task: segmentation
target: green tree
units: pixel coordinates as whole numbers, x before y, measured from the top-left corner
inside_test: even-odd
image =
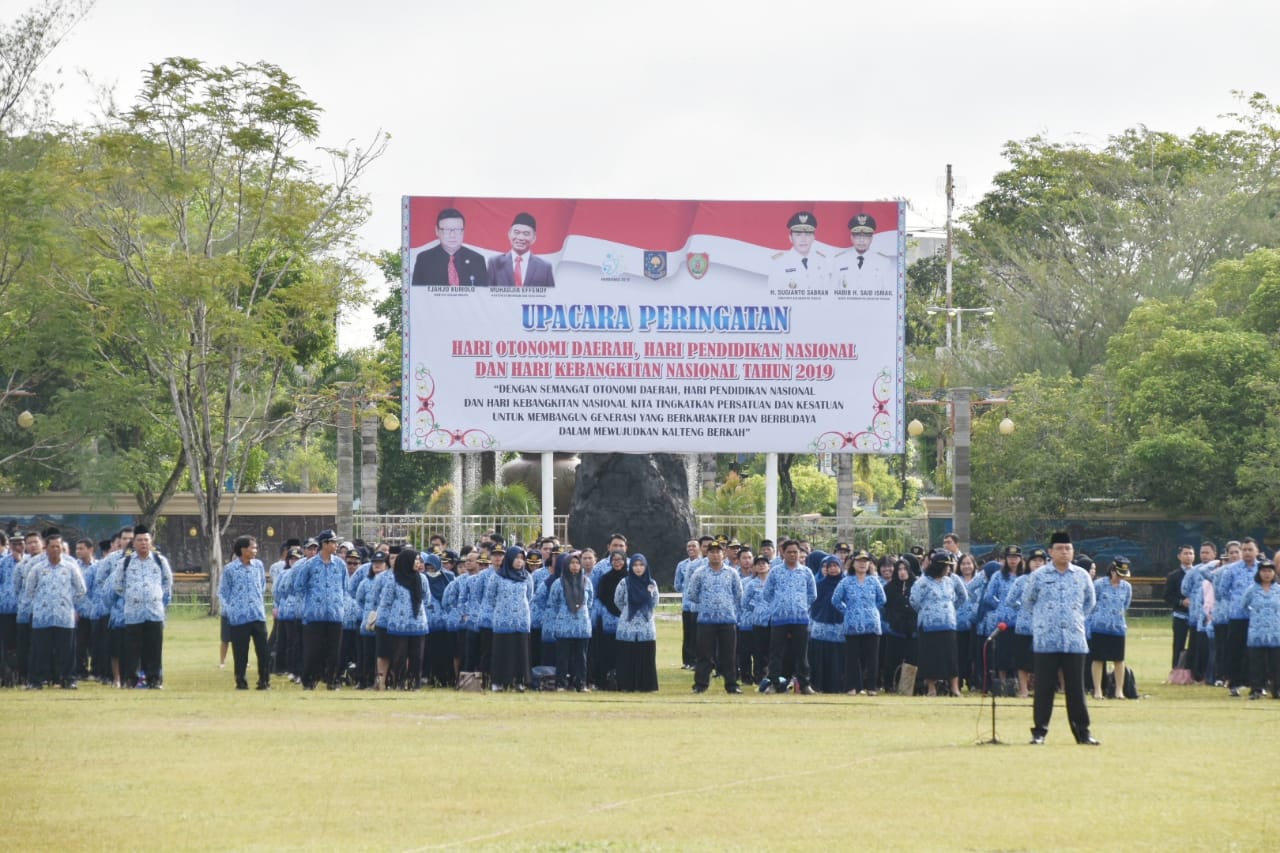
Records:
[[[1005,145],[1008,168],[995,176],[992,189],[967,217],[963,251],[980,268],[998,311],[992,334],[1005,357],[1006,376],[1035,371],[1081,377],[1105,360],[1107,340],[1121,329],[1135,305],[1155,300],[1186,299],[1202,286],[1217,260],[1240,257],[1260,245],[1273,245],[1280,237],[1280,224],[1273,215],[1280,198],[1280,153],[1276,107],[1259,94],[1246,99],[1232,129],[1218,134],[1200,130],[1184,137],[1137,127],[1116,135],[1101,150],[1034,137]]]
[[[215,586],[222,559],[220,540],[234,516],[235,493],[223,504],[227,480],[242,483],[254,449],[291,428],[304,415],[307,401],[288,396],[296,368],[332,356],[336,313],[360,299],[362,283],[354,268],[354,233],[368,213],[356,183],[386,144],[380,137],[369,150],[329,150],[336,176],[331,182],[317,178],[298,151],[317,136],[319,109],[281,69],[267,63],[216,68],[192,59],[171,58],[150,67],[134,106],[111,116],[80,143],[77,177],[80,202],[71,212],[70,223],[95,260],[89,275],[62,275],[61,290],[93,312],[105,365],[145,387],[163,389],[165,405],[147,409],[148,416],[175,429],[188,470]],[[136,402],[149,407],[155,399],[145,394]]]

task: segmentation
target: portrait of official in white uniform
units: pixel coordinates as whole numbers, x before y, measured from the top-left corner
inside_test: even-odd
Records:
[[[791,249],[772,255],[768,286],[772,289],[806,290],[812,288],[826,287],[830,285],[830,259],[814,246],[817,218],[810,212],[802,211],[794,214],[787,222]]]
[[[833,284],[836,288],[854,290],[894,290],[898,266],[897,254],[886,254],[872,249],[876,226],[875,219],[867,213],[857,213],[848,222],[852,247],[836,254],[833,260]]]

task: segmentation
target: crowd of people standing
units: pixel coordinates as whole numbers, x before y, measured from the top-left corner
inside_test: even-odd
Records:
[[[273,674],[304,688],[417,689],[423,685],[497,691],[526,689],[655,691],[658,588],[645,555],[630,552],[625,535],[612,535],[600,554],[546,537],[527,547],[492,534],[455,552],[437,535],[422,551],[407,544],[344,542],[330,529],[305,542],[290,539],[269,569],[263,566],[254,537],[238,537],[218,586],[224,648],[232,648],[235,688],[247,690],[250,647],[256,656],[257,689],[270,689]],[[744,685],[765,693],[874,695],[883,690],[959,696],[964,688],[1031,696],[1044,639],[1037,630],[1038,569],[1054,566],[1054,549],[1007,547],[982,564],[950,535],[936,552],[917,548],[876,559],[841,542],[828,554],[799,539],[760,542],[758,550],[721,536],[689,540],[674,579],[682,600],[682,665],[692,672],[692,691],[704,693],[718,677],[729,694],[742,694]],[[163,621],[172,591],[172,572],[144,526],[123,529],[109,542],[67,544],[55,528],[18,537],[0,555],[0,676],[8,685],[73,687],[84,677],[121,687],[163,687]],[[1195,681],[1274,697],[1280,662],[1280,616],[1274,566],[1249,538],[1228,543],[1221,560],[1213,543],[1178,548],[1179,566],[1165,584],[1174,626],[1174,665],[1185,663]],[[1102,698],[1106,666],[1112,664],[1115,698],[1125,697],[1127,613],[1133,599],[1128,560],[1118,554],[1101,566],[1073,551],[1068,564],[1089,578],[1079,617],[1083,682],[1094,698]]]

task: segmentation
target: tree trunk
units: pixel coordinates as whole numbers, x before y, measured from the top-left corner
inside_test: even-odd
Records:
[[[853,533],[854,479],[853,475],[854,457],[848,454],[836,454],[837,472],[837,535],[840,540],[850,541]]]
[[[797,492],[791,479],[790,472],[797,454],[785,453],[778,454],[779,509],[779,513],[789,513],[793,511],[797,502]]]

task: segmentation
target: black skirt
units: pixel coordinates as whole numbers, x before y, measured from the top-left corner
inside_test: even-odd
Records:
[[[958,662],[955,630],[943,630],[941,631],[922,631],[919,635],[919,664],[918,677],[926,679],[950,679],[958,676]]]
[[[529,633],[493,633],[491,652],[491,683],[499,687],[504,687],[515,684],[529,684],[530,676]]]
[[[1033,636],[1014,633],[1014,640],[1015,667],[1019,670],[1029,672],[1034,672],[1034,659]]]
[[[659,689],[656,665],[656,641],[616,641],[617,685],[619,691],[630,692],[653,692]]]
[[[844,682],[845,668],[845,643],[809,639],[808,653],[811,672],[810,685],[819,692],[826,694],[841,694],[847,689]]]
[[[1093,634],[1089,641],[1089,656],[1091,660],[1112,662],[1125,660],[1126,644],[1126,637],[1106,634]]]

